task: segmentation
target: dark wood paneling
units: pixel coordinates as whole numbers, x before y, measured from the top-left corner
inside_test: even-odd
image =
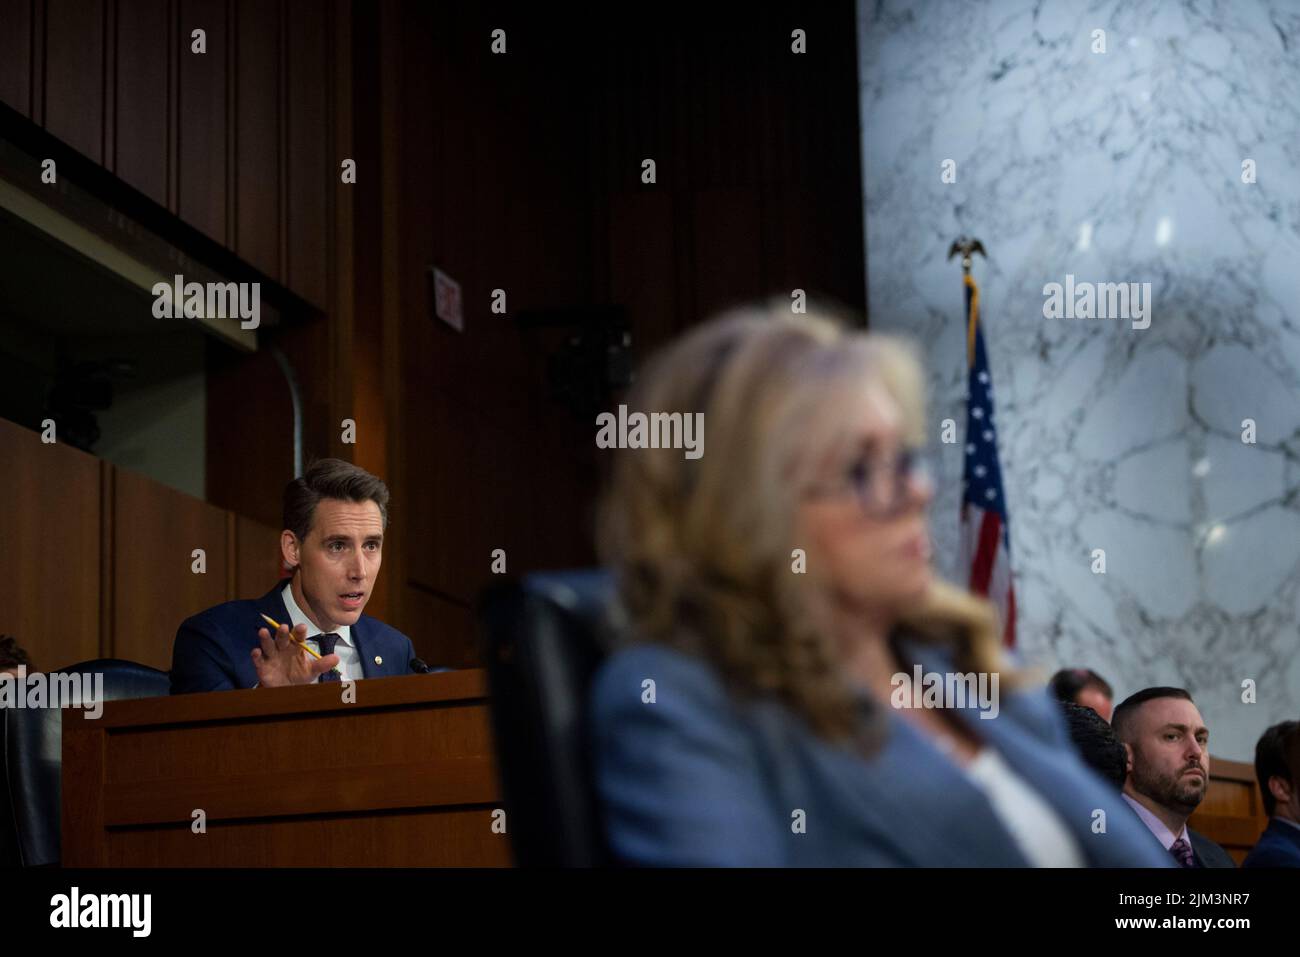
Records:
[[[116,4],[116,71],[112,169],[122,179],[161,205],[167,204],[168,144],[169,26],[169,0],[130,0]]]
[[[44,83],[42,122],[48,131],[96,162],[103,163],[104,101],[104,32],[105,4],[100,0],[46,0]]]
[[[643,349],[668,340],[678,327],[679,317],[676,284],[668,280],[674,273],[673,240],[674,223],[671,196],[663,192],[618,192],[610,196],[608,225],[609,287],[611,299],[626,306],[629,324],[638,332],[638,345]]]
[[[236,250],[239,255],[267,275],[278,280],[282,278],[280,258],[280,117],[281,29],[279,4],[265,0],[240,0],[236,5],[236,91],[235,98],[236,154],[235,182]]]
[[[279,489],[274,493],[275,525],[265,524],[227,512],[62,444],[44,445],[37,434],[0,418],[0,535],[0,579],[10,584],[15,600],[0,604],[0,633],[13,634],[44,671],[103,656],[125,658],[168,669],[176,627],[186,617],[229,598],[262,596],[279,577]],[[207,574],[193,574],[191,550],[202,547],[207,551]],[[290,469],[274,481],[281,489]]]
[[[287,285],[309,301],[323,308],[329,304],[329,277],[331,193],[339,178],[339,158],[332,156],[329,117],[331,80],[329,29],[332,22],[332,5],[324,0],[313,0],[292,5],[292,28],[285,32],[285,134],[286,246],[287,261],[285,271]]]
[[[265,594],[281,576],[280,529],[240,516],[236,516],[236,586],[234,598],[255,598]]]
[[[477,808],[408,812],[382,812],[364,816],[286,818],[268,823],[262,820],[221,822],[212,828],[213,840],[199,844],[186,827],[128,828],[105,831],[104,864],[117,867],[353,867],[507,867],[512,862],[507,837],[492,834],[493,809]],[[484,834],[496,842],[487,845]],[[78,867],[92,863],[82,859]]]
[[[0,418],[0,557],[0,581],[4,582],[10,599],[0,603],[0,633],[12,634],[32,656],[35,667],[45,672],[99,656],[101,564],[99,542],[101,519],[99,459],[61,444],[43,444],[38,434]]]
[[[623,30],[613,17],[527,8],[511,20],[509,57],[493,58],[483,39],[496,23],[490,10],[459,4],[354,4],[358,101],[345,111],[336,100],[350,87],[334,75],[336,2],[175,1],[166,60],[173,59],[171,204],[186,218],[323,308],[351,295],[356,317],[305,323],[275,339],[291,358],[302,386],[306,456],[337,454],[340,415],[358,420],[360,445],[341,452],[378,469],[393,490],[395,521],[386,549],[384,577],[396,623],[432,658],[470,654],[469,605],[489,579],[488,552],[506,547],[511,573],[591,561],[590,507],[596,493],[592,428],[550,397],[544,367],[567,331],[526,332],[515,319],[527,309],[614,304],[627,309],[638,355],[736,298],[757,298],[798,285],[864,307],[853,5],[837,3],[799,13],[817,53],[800,59],[788,53],[789,16],[762,8],[737,32],[727,15],[703,14],[686,32],[669,23]],[[280,371],[265,353],[243,358],[226,355],[209,372],[209,493],[214,503],[277,527],[282,487],[291,475],[291,412]],[[426,266],[437,263],[462,283],[467,329],[458,334],[430,318]],[[341,188],[355,191],[356,286],[338,280],[335,256],[350,227],[334,217]],[[115,115],[131,115],[144,81],[119,38]],[[134,149],[157,156],[147,143],[131,142],[124,119],[113,141],[124,173]],[[361,162],[357,187],[339,184],[339,161],[353,149]],[[117,36],[150,25],[118,2]],[[488,293],[500,285],[509,294],[509,316],[488,313]],[[203,58],[188,52],[195,25],[207,28],[209,51]],[[638,182],[643,156],[659,159],[659,184]],[[239,589],[255,586],[237,571]]]
[[[754,299],[763,288],[760,216],[757,191],[741,188],[700,190],[693,195],[693,236],[695,259],[693,300],[701,316],[707,316],[739,303]]]
[[[65,725],[63,859],[66,866],[498,866],[510,863],[509,838],[493,831],[493,813],[501,801],[482,671],[392,678],[363,683],[360,706],[341,701],[338,692],[318,685],[267,691],[251,690],[108,703],[100,720]],[[324,763],[302,741],[319,737],[337,743]],[[188,827],[194,807],[205,809],[208,833],[196,837]]]
[[[663,314],[646,325],[647,308],[632,293],[640,292],[637,262],[619,264],[620,255],[658,261],[660,283],[673,288],[671,316],[678,329],[703,320],[737,299],[760,300],[798,287],[865,311],[865,291],[853,4],[766,4],[748,9],[732,2],[701,7],[689,31],[676,30],[669,21],[633,26],[595,19],[587,29],[589,46],[600,56],[589,139],[598,209],[596,219],[609,224],[611,244],[608,264],[597,262],[598,286],[633,311],[634,336],[641,353],[663,340]],[[672,218],[633,242],[623,238],[629,210],[641,210],[633,201],[644,196],[663,197],[659,208]],[[808,31],[812,53],[797,56],[789,50],[789,34],[796,25]],[[657,159],[658,183],[642,184],[637,177],[644,157]],[[648,294],[655,300],[670,298],[661,288]]]
[[[464,602],[432,594],[426,588],[408,585],[404,589],[401,605],[409,623],[408,637],[412,640],[417,656],[433,667],[474,667],[481,664],[477,650],[476,625],[472,606]]]
[[[61,854],[65,866],[75,861],[76,866],[102,866],[107,863],[102,835],[104,830],[103,785],[106,772],[105,734],[97,726],[97,722],[83,720],[70,722],[62,738],[61,772],[71,770],[66,779],[71,785],[62,790]]]
[[[304,467],[314,459],[331,456],[341,435],[341,423],[332,417],[332,356],[330,350],[329,319],[321,318],[299,324],[287,330],[276,341],[293,367],[300,388],[303,411],[303,451]]]
[[[115,473],[113,510],[114,538],[114,655],[165,670],[170,668],[172,647],[178,625],[187,617],[226,600],[230,556],[228,552],[226,512],[124,469]],[[202,548],[206,553],[206,573],[194,574],[192,550]]]
[[[212,503],[280,530],[282,493],[286,483],[293,478],[293,411],[290,390],[283,371],[267,348],[249,356],[212,342],[209,346],[205,397],[207,413],[206,449],[207,496]],[[341,430],[331,414],[332,379],[328,321],[322,318],[305,322],[263,341],[268,345],[282,350],[293,368],[301,396],[304,429],[303,440],[304,466],[314,459],[329,456]],[[374,440],[363,430],[364,441]]]
[[[176,42],[180,44],[178,58],[178,215],[218,242],[227,243],[228,134],[227,95],[227,8],[224,0],[179,0],[180,14]],[[192,31],[200,28],[206,30],[206,54],[192,53]]]
[[[293,420],[291,395],[284,375],[270,353],[263,350],[249,356],[214,342],[208,345],[206,396],[206,490],[210,503],[246,516],[266,526],[280,528],[282,492],[287,482],[293,478]]]
[[[403,493],[403,443],[397,440],[403,424],[401,378],[401,329],[402,261],[399,251],[403,226],[402,217],[383,213],[400,206],[400,131],[401,75],[397,65],[385,60],[401,49],[400,25],[393,12],[397,4],[388,0],[367,10],[355,5],[350,30],[358,39],[353,82],[358,104],[391,103],[394,107],[375,111],[369,119],[360,105],[352,112],[357,123],[353,131],[360,161],[371,155],[377,175],[367,184],[363,176],[358,179],[359,196],[369,198],[369,205],[357,215],[356,256],[358,283],[354,305],[359,335],[375,334],[380,345],[377,378],[382,387],[382,400],[387,438],[384,475],[395,495]],[[406,592],[406,540],[400,519],[385,535],[385,565],[391,586],[387,589],[386,620],[400,628],[408,618],[402,611]]]
[[[101,514],[99,542],[100,565],[101,569],[99,612],[99,658],[114,658],[113,631],[115,596],[114,578],[115,564],[114,544],[119,530],[115,525],[113,503],[115,499],[116,467],[100,459],[100,510]]]
[[[33,30],[31,0],[0,0],[0,100],[25,115],[31,116],[31,58]]]
[[[401,293],[398,338],[400,420],[387,423],[394,440],[394,498],[401,508],[406,584],[400,602],[400,625],[424,654],[443,663],[474,659],[472,603],[491,580],[491,551],[505,549],[509,574],[591,560],[583,509],[593,490],[585,473],[594,449],[586,423],[575,426],[567,409],[549,396],[545,366],[575,328],[525,332],[515,320],[523,311],[587,305],[592,301],[592,184],[588,176],[586,83],[601,84],[595,75],[582,80],[568,23],[547,26],[549,13],[536,9],[521,13],[509,32],[510,54],[494,58],[483,41],[495,24],[490,11],[468,6],[429,7],[411,3],[402,7],[400,52],[384,52],[383,65],[401,62],[400,103],[383,100],[399,119],[401,242],[391,253],[400,257]],[[427,267],[437,265],[462,285],[466,326],[459,334],[430,316]],[[489,295],[497,286],[507,291],[509,315],[489,312]]]
[[[1188,820],[1188,825],[1222,846],[1239,866],[1268,824],[1253,764],[1210,757],[1210,778],[1204,800]]]

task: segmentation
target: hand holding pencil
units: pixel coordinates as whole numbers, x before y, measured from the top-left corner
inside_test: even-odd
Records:
[[[300,624],[291,631],[287,625],[279,624],[267,619],[275,628],[274,637],[265,626],[258,631],[261,647],[252,650],[251,654],[261,687],[272,687],[310,683],[320,675],[339,665],[339,657],[336,653],[321,657],[305,644],[307,624]]]

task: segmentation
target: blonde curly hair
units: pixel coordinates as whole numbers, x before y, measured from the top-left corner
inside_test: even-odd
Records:
[[[775,695],[827,739],[855,741],[868,751],[878,745],[881,720],[866,720],[839,665],[839,653],[827,627],[828,589],[812,567],[807,575],[790,573],[796,510],[818,464],[848,445],[855,422],[851,409],[869,387],[885,386],[903,413],[904,438],[918,445],[924,440],[923,378],[916,358],[905,342],[855,329],[830,313],[794,315],[786,304],[736,309],[690,331],[651,359],[628,397],[629,410],[702,412],[708,440],[699,459],[686,458],[680,449],[648,448],[620,451],[598,513],[600,557],[615,570],[631,638],[669,645],[708,659],[737,696]],[[936,579],[919,606],[908,611],[893,634],[945,645],[960,671],[999,672],[1004,689],[1020,682],[1002,660],[996,611],[990,604]]]

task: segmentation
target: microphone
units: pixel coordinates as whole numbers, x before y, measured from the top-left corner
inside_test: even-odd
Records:
[[[410,670],[415,673],[425,674],[432,673],[432,669],[421,659],[417,657],[412,659],[409,664]]]

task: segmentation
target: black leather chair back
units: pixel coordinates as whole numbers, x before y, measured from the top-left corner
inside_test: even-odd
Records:
[[[9,843],[16,853],[16,862],[24,866],[58,865],[60,858],[61,801],[61,748],[62,710],[51,708],[0,709],[0,768],[0,810],[10,812],[0,823],[0,848]],[[70,666],[50,674],[103,674],[103,701],[169,695],[170,685],[168,673],[144,665],[117,659],[98,659]],[[73,708],[70,720],[87,720]]]
[[[484,655],[491,687],[491,710],[498,764],[504,791],[507,827],[518,866],[580,867],[610,865],[590,768],[587,722],[587,696],[592,677],[603,658],[612,632],[619,627],[612,575],[602,569],[537,574],[489,589],[479,607],[485,642]]]

